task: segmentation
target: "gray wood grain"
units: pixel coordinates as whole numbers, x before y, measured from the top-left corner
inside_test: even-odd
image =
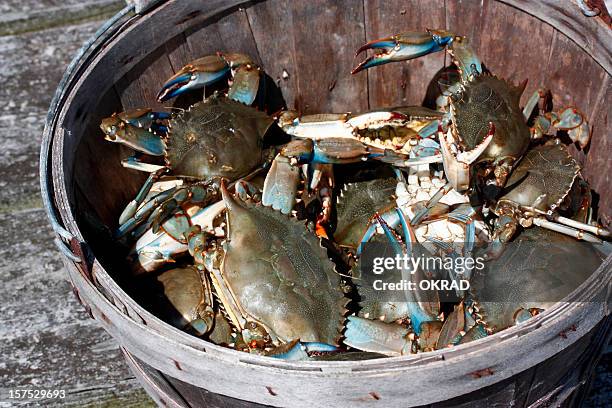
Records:
[[[299,71],[297,75],[297,86],[296,109],[304,113],[323,112],[343,112],[347,111],[360,112],[368,108],[366,75],[351,75],[355,51],[362,45],[365,39],[365,21],[363,8],[361,2],[346,0],[331,2],[318,0],[307,2],[291,2],[293,29],[294,52]]]
[[[445,59],[444,51],[407,62],[393,63],[389,64],[356,74],[368,77],[369,97],[371,108],[386,106],[411,105],[421,105],[425,96],[426,90],[435,72],[443,67]],[[445,2],[441,0],[425,2],[416,0],[408,1],[388,1],[366,0],[364,4],[366,21],[366,31],[367,41],[373,40],[408,31],[425,32],[426,28],[436,28],[445,29]],[[360,61],[365,58],[366,54],[362,54],[355,60]]]
[[[256,4],[246,10],[253,35],[256,41],[259,55],[262,61],[262,65],[265,71],[276,83],[281,89],[286,103],[289,109],[295,109],[297,94],[296,95],[298,69],[295,56],[295,41],[285,34],[292,31],[294,22],[288,0],[283,0],[274,2],[268,1]],[[280,41],[285,52],[278,53],[269,45]]]
[[[78,24],[86,21],[101,20],[108,18],[125,6],[125,2],[120,0],[88,0],[84,1],[70,0],[65,2],[54,0],[35,0],[21,1],[7,0],[0,3],[0,35],[13,35],[31,32],[71,24]]]
[[[473,358],[465,359],[466,348],[388,361],[373,370],[366,370],[367,362],[357,368],[335,363],[308,368],[296,363],[274,362],[264,361],[256,356],[240,355],[200,341],[168,327],[128,299],[98,264],[96,273],[102,284],[115,295],[114,305],[101,297],[97,289],[82,278],[73,265],[69,267],[72,278],[79,286],[86,301],[90,302],[96,319],[137,356],[165,372],[196,385],[221,391],[234,396],[254,395],[257,401],[275,404],[291,404],[312,405],[313,398],[320,405],[334,402],[340,390],[353,398],[352,405],[370,406],[373,401],[372,394],[364,394],[363,390],[371,386],[384,403],[402,390],[387,380],[399,371],[409,372],[404,381],[411,384],[415,378],[432,383],[452,384],[463,391],[482,388],[529,366],[536,360],[544,359],[563,349],[586,333],[589,327],[609,311],[605,306],[600,309],[593,304],[562,306],[546,321],[548,331],[526,332],[530,328],[536,328],[545,318],[537,318],[522,327],[513,329],[469,347],[469,351],[475,351]],[[124,37],[115,57],[129,57],[119,64],[119,72],[126,72],[136,64],[162,42],[165,32],[152,30],[158,26],[150,22],[148,31],[135,44],[128,35]],[[337,84],[329,90],[331,101],[325,110],[333,110],[364,100],[350,99],[346,95],[363,94],[364,88],[358,83]],[[309,10],[301,6],[291,11],[295,22],[321,18],[316,27],[333,31],[335,20],[327,15],[330,11],[324,8]],[[404,397],[427,402],[448,397],[430,386],[422,395],[420,389],[407,389]],[[317,31],[311,39],[308,26],[298,29],[298,44],[324,44],[325,30]],[[316,101],[321,89],[307,89],[311,78],[319,72],[310,67],[300,81],[302,89],[314,103],[327,103]],[[359,24],[365,17],[356,9],[345,13],[357,24],[342,34],[356,41],[361,28]],[[493,365],[493,374],[477,379],[471,374],[489,364]],[[564,339],[556,333],[567,329],[566,324],[576,324],[579,328]],[[335,40],[331,44],[342,50],[356,48]],[[515,351],[526,348],[530,350],[529,359]],[[306,54],[299,57],[299,66],[310,62]],[[180,33],[175,26],[167,37],[175,37]],[[323,61],[331,61],[329,50],[325,50]],[[23,241],[18,231],[10,230],[19,242]],[[22,256],[12,262],[29,262],[28,258]],[[506,394],[492,397],[491,402],[498,402]],[[67,202],[61,207],[69,218]],[[146,319],[146,326],[137,321],[140,316]],[[76,142],[67,135],[63,141],[70,143]],[[125,316],[122,306],[127,306],[130,316]],[[15,212],[7,216],[19,218],[22,214]],[[129,54],[130,47],[144,46]],[[31,251],[33,244],[24,246],[26,252]],[[35,225],[26,226],[25,231],[36,229]],[[316,85],[326,84],[327,72],[322,81]],[[165,22],[158,14],[156,22]],[[67,156],[71,165],[75,156]],[[592,285],[591,291],[598,291],[597,285]],[[30,299],[26,291],[21,299]],[[300,389],[296,384],[311,385]],[[175,62],[171,60],[172,68],[176,69]],[[185,17],[177,13],[173,18]],[[80,131],[88,127],[72,128]],[[446,362],[439,361],[444,354]],[[82,344],[71,340],[69,344]],[[136,31],[135,24],[129,30]],[[354,4],[347,1],[343,6]],[[98,344],[93,340],[89,339],[89,343]],[[75,120],[76,115],[66,120]]]
[[[3,340],[0,344],[0,401],[6,401],[9,389],[65,389],[67,396],[63,402],[80,406],[96,403],[146,402],[147,398],[139,389],[138,384],[126,367],[118,347],[114,340],[91,319],[72,294],[61,259],[51,239],[52,235],[42,208],[12,212],[0,215],[0,230],[12,239],[0,246],[0,336]]]
[[[38,401],[48,406],[152,406],[151,402],[127,367],[115,341],[91,319],[74,297],[59,253],[53,243],[53,236],[39,197],[38,160],[42,130],[49,103],[65,67],[81,45],[103,22],[94,22],[72,25],[25,33],[15,36],[0,36],[0,133],[3,139],[0,155],[0,230],[2,234],[0,249],[0,400],[0,406],[39,405],[31,401],[19,403],[7,401],[8,389],[64,389],[67,395],[65,400]],[[53,4],[49,2],[25,2],[22,6],[41,11]],[[17,3],[8,2],[1,5],[4,9]]]
[[[49,103],[66,65],[83,42],[95,32],[100,22],[59,28],[13,36],[0,36],[0,99],[0,134],[2,134],[2,148],[0,152],[0,213],[40,207],[38,176],[38,154],[42,130]]]

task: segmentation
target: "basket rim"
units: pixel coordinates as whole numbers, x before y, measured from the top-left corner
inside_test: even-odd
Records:
[[[544,329],[547,324],[563,319],[563,312],[571,310],[577,306],[573,303],[566,303],[581,294],[590,293],[592,297],[600,295],[603,290],[602,283],[607,281],[607,289],[604,300],[603,316],[609,315],[610,283],[612,276],[612,254],[593,275],[565,299],[546,311],[522,324],[507,329],[488,337],[466,344],[422,354],[386,358],[379,361],[375,360],[334,362],[330,361],[304,362],[288,362],[267,357],[248,354],[225,348],[187,334],[154,316],[131,299],[119,286],[109,288],[115,297],[119,295],[140,317],[146,317],[148,322],[156,322],[164,330],[156,330],[159,335],[170,336],[183,346],[192,347],[193,340],[203,343],[207,351],[214,350],[221,356],[227,354],[232,360],[255,365],[312,372],[312,367],[352,367],[358,364],[361,368],[356,374],[382,369],[397,369],[446,362],[454,355],[461,356],[472,352],[485,351],[493,346],[517,337],[527,337]],[[140,17],[156,12],[158,6],[148,10],[142,15],[133,15],[133,6],[128,6],[110,20],[83,46],[69,66],[59,85],[50,107],[43,134],[40,159],[40,177],[45,209],[56,234],[67,240],[83,238],[70,207],[63,206],[68,209],[71,220],[63,225],[57,218],[54,199],[64,186],[60,185],[55,189],[49,188],[53,181],[50,176],[50,163],[54,158],[51,149],[54,139],[62,135],[56,129],[67,106],[63,105],[68,95],[78,91],[79,75],[78,67],[95,60],[98,53],[113,40],[116,33]],[[541,10],[553,7],[551,1],[543,1],[541,7],[515,0],[497,0],[533,16],[552,26]],[[592,54],[592,45],[582,38],[570,35],[576,32],[563,27],[568,31],[563,33],[578,45],[612,76],[610,58],[597,59]],[[113,280],[96,258],[93,264],[99,279],[112,286]],[[94,286],[100,296],[96,301],[108,302],[112,307],[116,307]],[[62,251],[72,262],[81,261],[77,258],[72,258]],[[248,3],[239,1],[227,6],[232,7],[239,3]],[[94,285],[83,277],[84,284]],[[147,329],[153,330],[151,325],[147,324]],[[574,342],[567,342],[568,347]],[[612,33],[608,36],[612,39]]]

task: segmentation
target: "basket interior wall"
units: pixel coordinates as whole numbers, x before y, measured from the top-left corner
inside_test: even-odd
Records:
[[[161,108],[154,98],[161,84],[191,59],[219,51],[241,52],[253,56],[280,88],[288,107],[304,112],[355,112],[377,107],[417,104],[423,103],[430,80],[449,58],[440,53],[403,63],[390,64],[353,75],[349,72],[356,62],[354,51],[366,41],[404,31],[438,27],[468,36],[488,68],[497,75],[516,82],[529,79],[523,101],[540,86],[553,90],[555,108],[574,105],[586,114],[593,128],[593,138],[587,153],[574,150],[575,155],[585,167],[583,174],[599,194],[600,219],[609,224],[612,211],[609,176],[612,166],[606,156],[611,148],[606,131],[611,91],[609,74],[578,46],[551,26],[516,9],[496,1],[390,1],[354,0],[297,2],[285,0],[269,0],[234,9],[191,27],[189,21],[172,22],[166,24],[182,24],[183,32],[171,38],[164,38],[164,27],[158,27],[154,35],[142,39],[137,28],[129,34],[139,38],[133,44],[146,44],[151,51],[119,79],[108,76],[102,80],[113,81],[99,100],[97,108],[87,114],[74,164],[75,206],[80,223],[95,249],[97,241],[104,247],[99,230],[102,224],[114,229],[120,211],[134,195],[144,179],[143,173],[122,168],[119,162],[131,152],[104,140],[98,126],[100,119],[116,111],[140,107]],[[135,50],[135,59],[143,51]]]

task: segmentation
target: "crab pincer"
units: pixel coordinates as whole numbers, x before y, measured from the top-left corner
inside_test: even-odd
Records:
[[[460,81],[448,87],[452,92],[447,95],[449,109],[441,123],[446,124],[440,128],[439,136],[445,172],[454,189],[460,192],[467,191],[475,185],[483,190],[487,189],[487,195],[495,195],[504,187],[508,176],[528,148],[531,138],[529,129],[518,102],[527,82],[515,86],[494,76],[483,66],[466,37],[455,35],[447,31],[428,29],[426,33],[404,33],[374,41],[361,47],[358,52],[368,49],[383,49],[381,53],[373,55],[362,62],[354,69],[353,73],[375,66],[395,61],[409,60],[439,51],[446,50],[460,71]],[[470,177],[477,173],[478,178]]]
[[[364,351],[376,352],[388,355],[399,355],[416,351],[421,343],[427,348],[436,341],[441,324],[438,320],[439,300],[437,292],[421,290],[418,285],[419,281],[425,278],[424,271],[419,268],[415,270],[405,264],[401,268],[386,272],[390,281],[404,280],[412,283],[416,287],[404,290],[404,299],[398,301],[385,291],[378,291],[373,286],[368,273],[363,273],[360,264],[353,268],[353,273],[359,281],[362,311],[359,316],[350,316],[347,323],[345,344]],[[396,209],[403,236],[403,240],[394,232],[380,215],[376,214],[373,220],[382,228],[390,253],[389,257],[413,257],[415,248],[412,243],[417,242],[411,227],[400,210]],[[395,322],[410,319],[411,329]]]
[[[164,83],[156,98],[161,102],[170,99],[190,90],[204,88],[231,75],[231,82],[228,97],[248,105],[252,104],[257,94],[261,72],[258,66],[246,55],[234,53],[223,53],[219,53],[197,59],[186,65]]]
[[[383,50],[382,51],[367,58],[361,62],[352,70],[352,74],[368,68],[392,62],[401,61],[417,58],[434,52],[441,51],[452,42],[454,37],[451,33],[440,30],[429,30],[425,33],[419,32],[407,32],[380,39],[374,40],[365,44],[357,50],[356,56],[369,49]]]

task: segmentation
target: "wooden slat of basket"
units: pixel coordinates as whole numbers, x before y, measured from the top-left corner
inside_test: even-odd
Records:
[[[282,0],[275,2],[268,1],[255,4],[246,10],[252,32],[256,42],[263,69],[276,83],[281,89],[288,108],[294,109],[296,105],[296,92],[299,73],[295,55],[296,44],[294,38],[290,34],[294,28],[294,24],[300,24],[299,20],[294,22],[289,0]]]
[[[428,86],[435,72],[442,68],[445,60],[443,53],[439,53],[421,58],[405,63],[392,63],[363,72],[357,75],[367,75],[369,86],[369,100],[372,108],[387,106],[410,105],[421,105]],[[407,31],[423,31],[427,28],[439,28],[444,29],[446,25],[445,19],[444,0],[439,0],[424,2],[416,0],[408,1],[393,1],[365,0],[364,5],[366,16],[366,32],[368,41]],[[366,57],[365,53],[358,57],[359,61]]]
[[[355,51],[365,40],[363,7],[355,6],[355,1],[345,0],[333,2],[316,0],[307,2],[291,2],[293,29],[293,38],[295,45],[296,63],[299,68],[296,103],[296,108],[304,113],[323,112],[343,112],[348,109],[357,112],[367,110],[367,81],[365,75],[349,75],[353,65],[353,56]]]

